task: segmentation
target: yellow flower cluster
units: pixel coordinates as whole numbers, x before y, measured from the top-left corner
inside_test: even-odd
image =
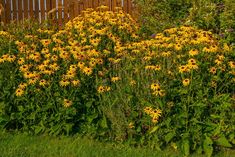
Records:
[[[119,8],[113,12],[108,10],[104,5],[96,9],[98,10],[88,9],[82,12],[82,14],[67,23],[64,29],[57,32],[39,29],[38,34],[46,34],[46,38],[41,39],[40,36],[26,35],[24,40],[14,42],[17,46],[18,52],[16,55],[7,54],[0,57],[0,63],[11,62],[16,63],[21,75],[24,79],[22,83],[26,84],[25,88],[19,88],[15,91],[17,96],[22,96],[25,92],[26,88],[30,86],[35,86],[38,88],[47,88],[51,84],[55,84],[63,88],[71,87],[76,89],[78,87],[89,78],[96,78],[97,84],[102,86],[97,87],[97,93],[103,93],[111,90],[111,85],[105,85],[106,82],[114,83],[118,81],[123,82],[128,76],[128,79],[133,78],[129,83],[134,89],[142,85],[141,79],[148,79],[147,87],[151,89],[153,95],[161,97],[165,96],[167,92],[167,88],[163,89],[170,80],[177,79],[183,82],[179,85],[187,86],[192,83],[194,78],[190,75],[202,73],[202,67],[207,70],[208,74],[214,76],[220,71],[229,73],[234,80],[235,74],[235,63],[234,58],[229,57],[231,49],[227,44],[222,44],[215,38],[211,32],[193,28],[195,27],[182,26],[178,28],[170,28],[161,33],[156,34],[153,39],[139,41],[137,33],[139,27],[133,19]],[[161,82],[161,86],[157,83],[151,83],[156,79]],[[0,35],[7,35],[7,32],[0,32]],[[126,71],[125,76],[119,75],[125,73],[119,71]],[[128,66],[121,63],[128,62]],[[110,76],[109,70],[113,70]],[[115,70],[121,73],[113,72]],[[125,65],[125,67],[120,66]]]
[[[161,89],[160,85],[156,83],[151,84],[151,87],[150,87],[153,92],[152,93],[153,95],[163,97],[161,96],[165,96],[165,90]]]
[[[26,35],[24,40],[15,42],[18,50],[18,55],[8,55],[8,54],[1,56],[0,63],[9,62],[16,62],[20,72],[24,79],[23,83],[27,84],[27,87],[34,86],[41,88],[45,88],[51,84],[52,82],[57,84],[62,87],[72,86],[77,88],[81,83],[81,77],[92,76],[97,68],[99,68],[99,73],[105,76],[106,72],[104,66],[103,68],[104,61],[111,53],[112,43],[115,43],[115,56],[120,57],[124,48],[124,40],[123,36],[119,36],[120,32],[125,33],[127,38],[137,39],[138,37],[136,33],[138,28],[137,23],[132,19],[130,15],[126,14],[119,8],[114,11],[108,11],[108,7],[102,6],[97,8],[97,10],[89,9],[83,11],[81,15],[68,22],[63,30],[58,31],[38,29],[39,36],[31,35]],[[101,86],[96,90],[100,93],[110,90],[110,87]],[[21,97],[27,88],[21,88],[16,90],[16,95]],[[116,59],[109,57],[108,61],[114,64],[119,63],[121,59],[117,58]],[[99,45],[103,42],[107,42],[108,40],[113,41],[101,49]],[[0,31],[0,36],[10,36],[9,32]],[[120,77],[114,77],[110,80],[113,82],[120,80]],[[46,38],[40,39],[40,34],[46,35]]]
[[[97,93],[102,93],[110,91],[112,89],[108,86],[99,86],[97,90],[99,92]]]
[[[162,111],[159,109],[154,109],[151,107],[145,107],[144,110],[144,112],[152,118],[152,122],[155,123],[156,123],[160,120],[159,119],[161,116]]]

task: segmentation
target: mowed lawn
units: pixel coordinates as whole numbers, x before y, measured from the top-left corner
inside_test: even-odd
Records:
[[[171,156],[175,157],[179,157],[184,156],[177,151],[170,148],[165,150],[161,151],[154,150],[150,148],[136,148],[121,144],[117,144],[103,143],[99,142],[86,138],[82,138],[77,136],[71,137],[61,137],[39,136],[32,136],[21,134],[12,134],[0,133],[0,157],[171,157]],[[231,157],[235,156],[235,150],[224,150],[215,156],[222,157]],[[193,157],[198,157],[198,155],[194,154]]]

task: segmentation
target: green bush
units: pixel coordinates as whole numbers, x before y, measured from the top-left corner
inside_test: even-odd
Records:
[[[188,8],[189,9],[191,5],[190,1],[180,0],[167,0],[169,1],[161,0],[138,0],[134,1],[134,2],[139,12],[139,17],[138,21],[142,24],[141,31],[147,35],[148,36],[156,32],[162,31],[163,30],[167,28],[173,27],[176,25],[182,24],[187,16],[188,12]]]
[[[145,1],[141,0],[139,1],[133,1],[136,5],[139,12],[139,22],[142,23],[141,27],[141,31],[147,35],[145,36],[149,36],[154,33],[164,30],[164,29],[176,26],[180,24],[184,24],[198,27],[199,28],[212,31],[214,33],[220,34],[226,42],[230,43],[234,43],[235,40],[234,37],[235,28],[234,23],[235,12],[234,9],[235,4],[234,0],[194,0],[190,1],[174,0],[169,0],[165,1],[161,0],[149,0]]]

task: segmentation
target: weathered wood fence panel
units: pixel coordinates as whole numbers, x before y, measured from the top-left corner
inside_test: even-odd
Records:
[[[131,14],[133,9],[133,5],[131,1],[132,0],[0,0],[0,22],[7,23],[11,22],[12,21],[18,22],[30,18],[38,21],[41,22],[48,19],[53,19],[55,23],[59,24],[59,25],[64,23],[73,18],[81,13],[81,11],[87,8],[95,8],[101,5],[105,5],[109,7],[110,10],[114,10],[115,7],[122,7],[125,12]]]

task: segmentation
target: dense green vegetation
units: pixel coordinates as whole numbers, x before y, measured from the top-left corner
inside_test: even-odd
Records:
[[[149,148],[159,151],[169,148],[184,156],[192,154],[210,156],[215,155],[225,148],[233,149],[235,144],[235,94],[235,53],[233,45],[234,39],[228,34],[222,39],[218,33],[225,32],[225,26],[229,27],[226,11],[231,9],[232,1],[223,1],[228,10],[222,10],[224,23],[216,21],[202,22],[203,7],[210,2],[206,1],[200,4],[195,1],[167,1],[151,1],[150,6],[141,10],[144,23],[140,24],[118,8],[113,12],[107,11],[107,8],[103,6],[96,10],[88,9],[79,16],[68,22],[62,30],[51,27],[48,23],[40,25],[29,22],[19,26],[13,24],[6,27],[1,27],[0,36],[0,125],[1,129],[8,131],[14,130],[28,134],[39,135],[43,134],[60,136],[71,135],[88,136],[103,142],[124,143],[128,145],[143,148]],[[139,1],[138,6],[145,5],[146,1]],[[210,1],[211,6],[218,3]],[[159,10],[163,5],[165,9]],[[151,34],[155,32],[151,37],[147,34]],[[124,154],[130,153],[125,150]],[[155,12],[158,7],[159,12]],[[153,21],[158,19],[158,23]],[[151,14],[152,10],[155,14]]]
[[[161,31],[167,28],[182,24],[187,25],[192,25],[196,26],[205,30],[209,30],[220,35],[221,38],[230,43],[235,43],[235,0],[137,0],[133,2],[135,2],[137,7],[140,11],[140,17],[139,21],[143,24],[142,31],[149,35],[153,34],[157,31]]]

